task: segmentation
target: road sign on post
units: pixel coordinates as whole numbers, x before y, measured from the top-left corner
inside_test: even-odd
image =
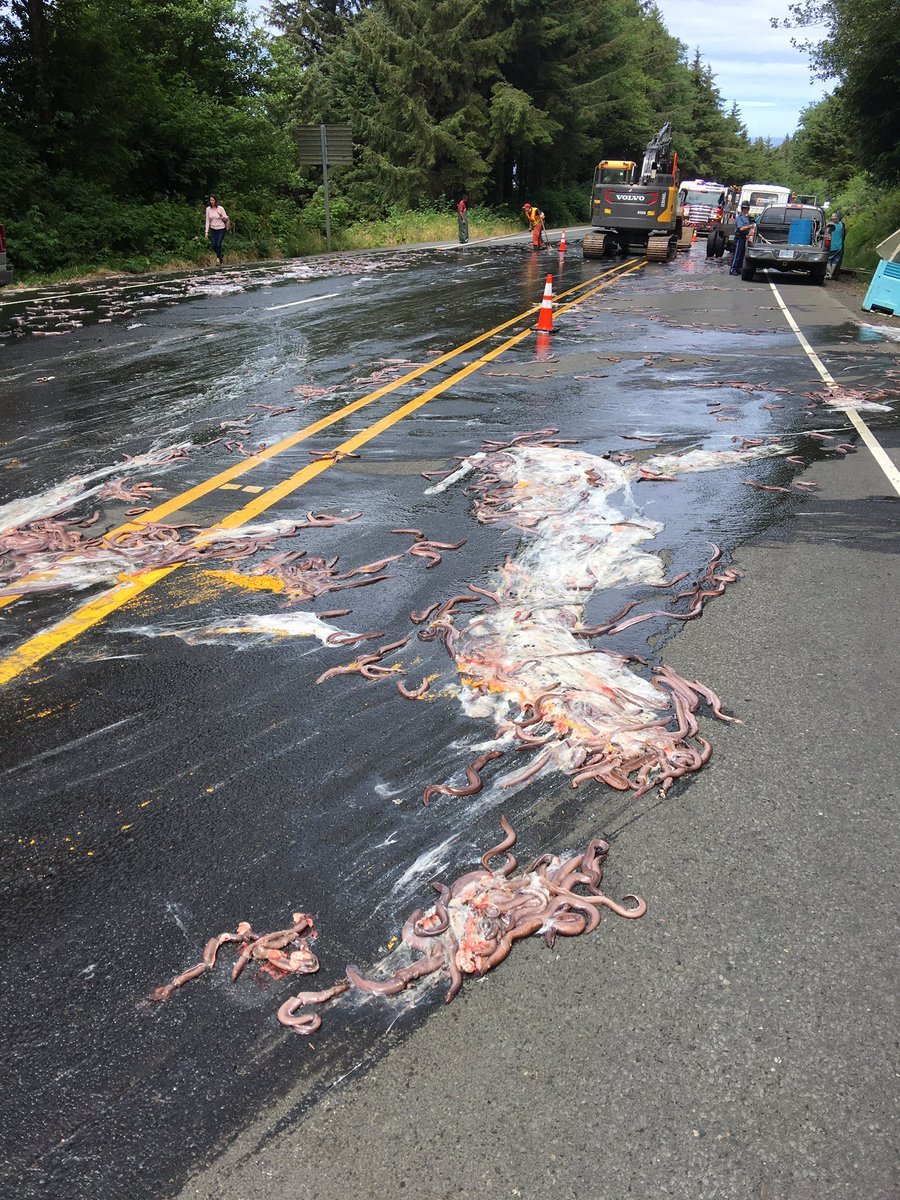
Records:
[[[353,156],[351,126],[322,124],[317,126],[302,126],[298,132],[299,163],[306,165],[321,165],[323,169],[323,178],[327,250],[331,250],[330,215],[328,185],[328,165],[341,165],[352,164]]]

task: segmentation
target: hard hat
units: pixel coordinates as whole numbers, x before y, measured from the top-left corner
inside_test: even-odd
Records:
[[[533,206],[528,202],[522,205],[523,209],[523,210],[531,208]]]

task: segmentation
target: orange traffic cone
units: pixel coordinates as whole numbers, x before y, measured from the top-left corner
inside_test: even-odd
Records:
[[[566,243],[566,232],[564,229],[562,232],[561,239],[559,245],[559,253],[565,253],[567,248]]]
[[[697,240],[697,231],[696,227],[693,227],[692,240],[692,244],[696,242]]]
[[[538,320],[537,329],[543,331],[548,332],[552,331],[553,325],[552,298],[552,274],[548,274],[546,278],[545,287]]]

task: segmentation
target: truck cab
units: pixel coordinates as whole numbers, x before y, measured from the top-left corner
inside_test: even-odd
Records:
[[[697,233],[707,234],[713,226],[721,223],[723,216],[728,188],[725,184],[703,180],[682,181],[679,193],[679,208],[684,225],[696,229]]]

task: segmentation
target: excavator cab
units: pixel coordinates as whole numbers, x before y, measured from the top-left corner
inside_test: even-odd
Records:
[[[618,160],[603,160],[598,165],[595,175],[595,187],[599,184],[626,185],[633,183],[636,164],[630,161]]]

